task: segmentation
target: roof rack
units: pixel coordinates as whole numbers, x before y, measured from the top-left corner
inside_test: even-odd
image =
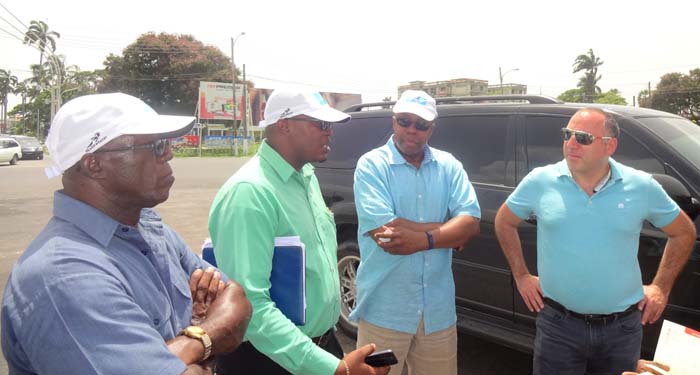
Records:
[[[551,97],[540,95],[487,95],[483,96],[470,96],[448,97],[442,97],[436,98],[437,105],[446,104],[487,103],[527,102],[530,104],[562,104],[563,102]],[[384,101],[382,102],[364,103],[351,106],[345,109],[344,112],[355,112],[374,107],[391,108],[397,101]]]

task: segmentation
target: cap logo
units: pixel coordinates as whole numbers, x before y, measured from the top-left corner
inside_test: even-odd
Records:
[[[413,97],[415,98],[410,98],[406,101],[410,102],[414,102],[418,104],[423,106],[427,105],[427,101],[425,98],[421,97]]]
[[[100,138],[100,133],[96,132],[92,137],[85,151],[87,154],[106,139],[106,136]]]
[[[287,116],[291,115],[293,113],[291,109],[290,108],[286,108],[280,115],[279,118],[282,119],[286,117]]]
[[[318,101],[318,103],[322,105],[326,105],[328,104],[321,94],[317,92],[313,93],[314,98]]]

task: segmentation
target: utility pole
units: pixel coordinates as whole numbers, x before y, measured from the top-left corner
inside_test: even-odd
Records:
[[[245,34],[245,32],[241,32],[239,35],[234,38],[231,38],[231,51],[232,73],[232,82],[233,86],[232,90],[233,94],[233,119],[234,129],[237,129],[236,123],[237,119],[236,112],[237,114],[236,91],[236,72],[234,54],[236,40]]]
[[[247,141],[248,132],[247,111],[247,95],[246,72],[245,64],[242,65],[243,85],[243,110],[242,117],[244,132],[244,138],[245,136],[244,145]]]
[[[500,82],[499,86],[500,86],[501,95],[503,95],[504,91],[503,90],[503,77],[501,67],[499,67],[499,78]]]

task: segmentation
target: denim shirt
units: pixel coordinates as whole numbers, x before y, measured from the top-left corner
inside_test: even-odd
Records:
[[[173,338],[191,322],[192,305],[189,278],[194,269],[210,266],[188,248],[182,239],[151,209],[143,209],[139,223],[134,227],[121,224],[97,209],[57,191],[54,195],[54,216],[23,254],[13,268],[5,289],[2,306],[2,346],[11,374],[87,374],[91,373],[114,374],[179,374],[186,370],[186,365],[168,350],[165,341]]]

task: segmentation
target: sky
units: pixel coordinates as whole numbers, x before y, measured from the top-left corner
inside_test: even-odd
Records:
[[[29,65],[38,62],[39,52],[17,40],[32,20],[42,20],[60,34],[55,54],[66,55],[66,65],[77,65],[82,71],[102,68],[106,55],[119,53],[142,34],[150,31],[192,35],[203,43],[216,46],[230,57],[231,38],[245,32],[235,43],[235,62],[238,67],[245,63],[247,76],[257,87],[273,89],[286,84],[302,84],[317,90],[362,94],[363,102],[378,101],[387,96],[396,99],[397,87],[415,80],[430,81],[469,78],[488,80],[490,84],[499,84],[499,66],[505,74],[504,82],[528,85],[528,93],[555,96],[575,87],[582,73],[572,73],[575,57],[592,49],[605,63],[598,69],[603,78],[598,83],[603,92],[616,87],[628,102],[650,83],[653,89],[663,74],[700,68],[700,1],[592,0],[583,2],[534,0],[528,1],[411,1],[375,0],[277,1],[176,1],[148,0],[144,1],[0,0],[0,69],[8,69],[21,79],[30,77]],[[10,107],[19,101],[11,98]]]

